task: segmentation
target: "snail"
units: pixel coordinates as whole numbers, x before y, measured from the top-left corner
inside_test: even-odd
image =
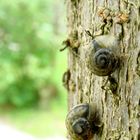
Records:
[[[119,65],[119,39],[117,37],[109,35],[101,35],[103,36],[99,36],[95,37],[92,41],[92,44],[90,48],[89,55],[89,61],[88,65],[92,72],[97,75],[100,76],[107,76],[111,74],[116,70]]]
[[[72,140],[88,140],[93,136],[94,130],[94,126],[100,126],[101,123],[100,122],[98,118],[98,116],[96,112],[94,107],[86,103],[84,104],[80,104],[76,106],[71,110],[70,111],[67,116],[66,119],[66,126],[69,134]]]

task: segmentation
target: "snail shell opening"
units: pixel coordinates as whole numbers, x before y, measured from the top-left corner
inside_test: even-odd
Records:
[[[84,118],[80,118],[76,120],[75,121],[72,125],[72,127],[75,133],[79,135],[87,135],[89,130],[90,130],[90,125],[88,121]]]

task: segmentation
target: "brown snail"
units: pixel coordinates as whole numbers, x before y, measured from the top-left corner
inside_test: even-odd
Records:
[[[118,55],[119,49],[119,41],[115,36],[107,35],[101,35],[103,36],[98,36],[93,39],[91,48],[89,54],[89,61],[88,65],[92,72],[97,75],[100,76],[107,76],[111,74],[116,70],[119,65],[119,59]]]
[[[98,116],[94,108],[90,105],[86,103],[85,104],[81,104],[74,107],[68,114],[66,118],[66,126],[69,134],[72,140],[88,140],[93,136],[94,130],[94,126],[100,126],[100,121],[99,121],[97,116]]]

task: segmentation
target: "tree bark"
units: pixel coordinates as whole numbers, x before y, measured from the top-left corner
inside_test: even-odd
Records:
[[[102,131],[99,136],[98,133],[93,136],[92,140],[138,140],[139,128],[139,120],[140,114],[139,110],[140,98],[140,31],[140,0],[134,0],[127,3],[123,0],[67,0],[67,10],[68,32],[68,39],[71,44],[69,45],[68,58],[68,67],[70,76],[68,82],[68,100],[69,110],[74,106],[81,103],[94,103],[98,108],[99,113],[102,117],[103,126]],[[105,83],[108,77],[106,76],[98,76],[93,73],[87,66],[87,56],[86,52],[88,51],[92,38],[88,36],[85,30],[89,30],[93,35],[99,30],[100,26],[103,22],[102,17],[99,16],[100,7],[104,7],[109,9],[115,13],[122,12],[122,17],[116,14],[113,14],[112,24],[108,33],[103,30],[102,34],[108,34],[119,35],[121,38],[120,45],[118,46],[120,50],[121,66],[110,76],[114,77],[117,82],[117,87],[116,91],[111,90],[111,83],[107,82],[104,89],[101,88]],[[116,18],[121,18],[122,22],[116,22]]]

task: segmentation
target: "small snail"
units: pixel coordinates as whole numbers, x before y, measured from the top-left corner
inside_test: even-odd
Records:
[[[69,134],[72,140],[89,140],[93,135],[93,127],[98,125],[99,126],[100,124],[97,118],[99,118],[96,116],[98,116],[94,108],[90,105],[86,103],[85,104],[81,104],[74,107],[68,114],[66,118],[66,126]],[[94,122],[97,120],[97,121],[95,124]]]
[[[68,71],[64,72],[62,79],[63,85],[68,91],[69,89],[69,82],[71,75],[70,70],[66,70]]]
[[[118,51],[119,53],[119,43],[118,39],[114,36],[108,35],[104,35],[102,36],[98,36],[93,39],[91,48],[89,54],[89,64],[88,62],[89,67],[93,73],[99,76],[105,76],[109,75],[115,71],[119,64]]]

